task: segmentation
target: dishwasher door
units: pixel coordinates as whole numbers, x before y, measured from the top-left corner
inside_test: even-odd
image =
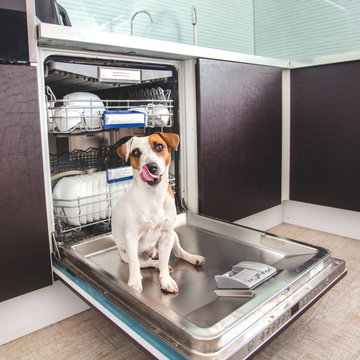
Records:
[[[96,300],[102,307],[111,304],[110,317],[120,318],[115,314],[121,313],[120,317],[126,326],[120,326],[126,331],[130,327],[130,335],[135,331],[134,338],[159,357],[202,359],[225,359],[237,352],[237,358],[246,358],[302,311],[345,273],[345,265],[343,261],[332,258],[328,250],[206,217],[190,213],[178,214],[176,230],[183,246],[188,251],[204,255],[207,259],[206,265],[196,267],[180,259],[171,258],[170,264],[174,271],[174,277],[179,286],[179,293],[175,295],[161,292],[156,268],[142,269],[144,291],[140,294],[127,286],[128,265],[121,260],[111,234],[103,235],[71,245],[60,244],[61,259],[54,262],[54,271],[66,282],[73,281],[85,292],[88,301],[95,296]],[[265,263],[277,268],[277,274],[254,289],[255,296],[251,298],[217,296],[214,291],[216,287],[215,275],[224,273],[237,263],[244,260]]]

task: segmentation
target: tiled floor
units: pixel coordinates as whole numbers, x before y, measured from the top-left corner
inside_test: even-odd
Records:
[[[334,256],[346,260],[348,274],[304,314],[252,358],[256,360],[317,360],[321,359],[332,360],[351,360],[360,359],[360,262],[360,241],[284,224],[271,229],[273,233],[329,248]],[[0,359],[13,360],[119,360],[123,359],[140,360],[154,358],[131,340],[107,320],[93,310],[88,310],[80,314],[38,331],[0,347]],[[237,360],[236,355],[232,359]]]
[[[94,310],[88,310],[77,315],[40,330],[4,345],[0,347],[0,360],[95,360],[116,360],[114,359],[140,360],[153,359],[153,357],[131,340],[121,331],[115,326]]]

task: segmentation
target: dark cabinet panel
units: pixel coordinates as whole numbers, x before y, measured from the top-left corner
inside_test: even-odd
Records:
[[[280,69],[255,65],[200,59],[198,63],[198,155],[199,177],[199,211],[204,214],[232,221],[248,216],[281,203],[282,103],[282,73]]]
[[[38,97],[36,69],[30,66],[10,65],[0,65],[0,150],[0,186],[1,190],[0,201],[0,222],[1,226],[0,253],[0,276],[1,282],[0,301],[31,291],[50,284],[52,280],[51,275],[50,258],[43,174]]]
[[[26,13],[26,0],[18,0],[14,1],[10,0],[0,1],[0,62],[20,62],[25,63],[29,61],[28,46],[27,18]]]
[[[291,159],[290,198],[294,200],[356,211],[360,211],[360,162],[360,108],[359,104],[360,84],[360,62],[344,63],[292,70],[291,75]]]

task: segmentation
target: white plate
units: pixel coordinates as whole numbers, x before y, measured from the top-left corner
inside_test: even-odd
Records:
[[[63,106],[53,111],[53,120],[55,124],[57,129],[61,132],[69,132],[76,128],[81,122],[81,115],[82,117],[81,111],[77,109],[73,109]]]
[[[99,214],[100,207],[100,203],[99,205],[100,198],[99,193],[100,193],[99,189],[100,185],[100,180],[96,173],[89,174],[92,180],[93,186],[93,221],[97,221],[100,220],[100,212]]]
[[[78,197],[79,195],[79,200],[78,204],[80,213],[80,222],[81,224],[85,224],[88,222],[87,217],[88,209],[86,204],[88,200],[84,198],[87,196],[87,187],[86,180],[82,178],[82,177],[86,175],[81,175],[79,176],[75,176],[75,178],[79,185],[79,192]]]
[[[79,175],[81,176],[77,176],[78,181],[82,184],[84,193],[83,198],[80,202],[81,206],[80,207],[82,210],[84,207],[86,218],[86,223],[92,223],[93,221],[93,192],[92,179],[88,176],[90,175]]]
[[[62,221],[70,225],[79,226],[80,224],[80,210],[78,204],[77,197],[81,194],[80,184],[75,177],[67,177],[59,180],[55,186],[53,190],[53,196],[55,208],[55,214],[59,216]],[[83,218],[82,219],[81,223],[85,223],[84,220],[87,220]],[[57,200],[59,199],[63,201]]]
[[[96,175],[99,181],[99,216],[100,220],[108,218],[108,211],[109,207],[108,196],[107,191],[108,193],[108,185],[106,179],[106,173],[107,172],[103,171],[101,172],[97,172],[92,175]]]

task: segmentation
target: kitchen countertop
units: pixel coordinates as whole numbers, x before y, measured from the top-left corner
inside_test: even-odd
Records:
[[[185,60],[197,58],[205,58],[255,64],[271,66],[283,68],[290,68],[290,61],[234,52],[179,43],[112,33],[108,32],[81,29],[44,23],[41,23],[37,26],[38,30],[38,45],[43,46],[56,47],[117,53],[135,56],[146,56],[177,60]]]
[[[360,60],[360,51],[351,52],[321,56],[301,61],[295,61],[283,59],[279,59],[230,51],[185,44],[173,42],[127,35],[69,27],[44,23],[37,24],[37,41],[39,46],[57,47],[71,49],[88,50],[93,51],[122,54],[137,56],[146,56],[166,59],[181,60],[185,60],[199,58],[204,58],[278,67],[285,69],[292,69],[320,65]]]

